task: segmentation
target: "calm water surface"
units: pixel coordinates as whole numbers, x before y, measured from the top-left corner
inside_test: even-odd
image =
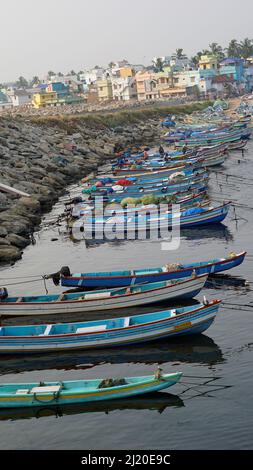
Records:
[[[104,404],[63,408],[12,412],[0,411],[0,449],[223,449],[252,449],[253,409],[252,403],[253,301],[252,290],[222,283],[218,288],[206,288],[199,297],[219,298],[226,302],[220,310],[216,321],[204,335],[126,349],[46,355],[40,358],[0,358],[0,382],[30,382],[38,380],[65,380],[103,377],[152,374],[159,363],[166,372],[182,371],[184,375],[182,382],[165,392],[149,397]],[[231,153],[226,165],[211,174],[210,193],[215,204],[223,200],[232,200],[241,206],[236,208],[236,219],[232,208],[223,226],[183,231],[179,251],[162,251],[160,241],[135,241],[98,244],[74,243],[64,234],[64,226],[48,226],[44,223],[42,230],[36,234],[36,245],[27,247],[22,259],[13,266],[0,269],[0,285],[8,285],[9,295],[24,294],[39,294],[45,291],[42,281],[16,285],[19,276],[29,276],[54,272],[64,265],[76,272],[159,266],[170,262],[204,260],[226,256],[232,251],[239,252],[247,249],[249,255],[243,265],[228,273],[238,279],[246,279],[253,283],[253,258],[252,241],[253,219],[253,142],[242,158],[241,152]],[[61,288],[47,281],[49,293],[60,292]],[[55,205],[50,217],[62,211],[62,203]],[[58,321],[70,320],[63,315],[53,320]],[[19,319],[20,323],[27,323],[30,319]],[[140,311],[153,311],[150,306]],[[72,322],[79,318],[71,316]],[[17,320],[9,319],[9,324]]]

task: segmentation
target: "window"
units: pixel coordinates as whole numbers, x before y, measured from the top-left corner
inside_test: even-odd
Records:
[[[191,77],[191,82],[195,82],[195,77]]]

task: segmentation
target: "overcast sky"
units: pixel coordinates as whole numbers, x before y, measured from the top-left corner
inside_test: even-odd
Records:
[[[215,41],[226,47],[230,39],[242,40],[246,37],[253,38],[253,0],[92,0],[2,0],[0,11],[1,18],[0,33],[0,81],[15,80],[21,75],[29,79],[36,75],[43,76],[50,70],[66,73],[73,69],[77,71],[96,65],[106,65],[112,60],[126,59],[133,63],[149,63],[153,56],[169,55],[181,47],[190,56]]]

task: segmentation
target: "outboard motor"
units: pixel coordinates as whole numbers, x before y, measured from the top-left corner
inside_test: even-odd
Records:
[[[45,276],[45,279],[52,279],[54,284],[57,286],[59,286],[61,277],[70,276],[71,276],[71,274],[70,270],[68,266],[63,266],[58,272],[50,274]]]
[[[4,287],[2,288],[0,288],[0,301],[4,300],[8,298],[8,292],[6,288]]]

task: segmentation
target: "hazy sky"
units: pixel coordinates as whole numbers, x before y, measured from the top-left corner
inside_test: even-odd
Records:
[[[106,65],[112,60],[126,59],[134,63],[149,63],[153,56],[169,55],[181,46],[189,56],[206,47],[212,42],[217,42],[225,47],[232,38],[241,40],[246,37],[253,38],[253,0],[96,0],[1,0],[0,9],[1,20],[0,33],[0,81],[15,80],[21,75],[31,79],[34,75],[44,76],[49,70],[66,73],[73,69],[77,71],[96,65]]]

